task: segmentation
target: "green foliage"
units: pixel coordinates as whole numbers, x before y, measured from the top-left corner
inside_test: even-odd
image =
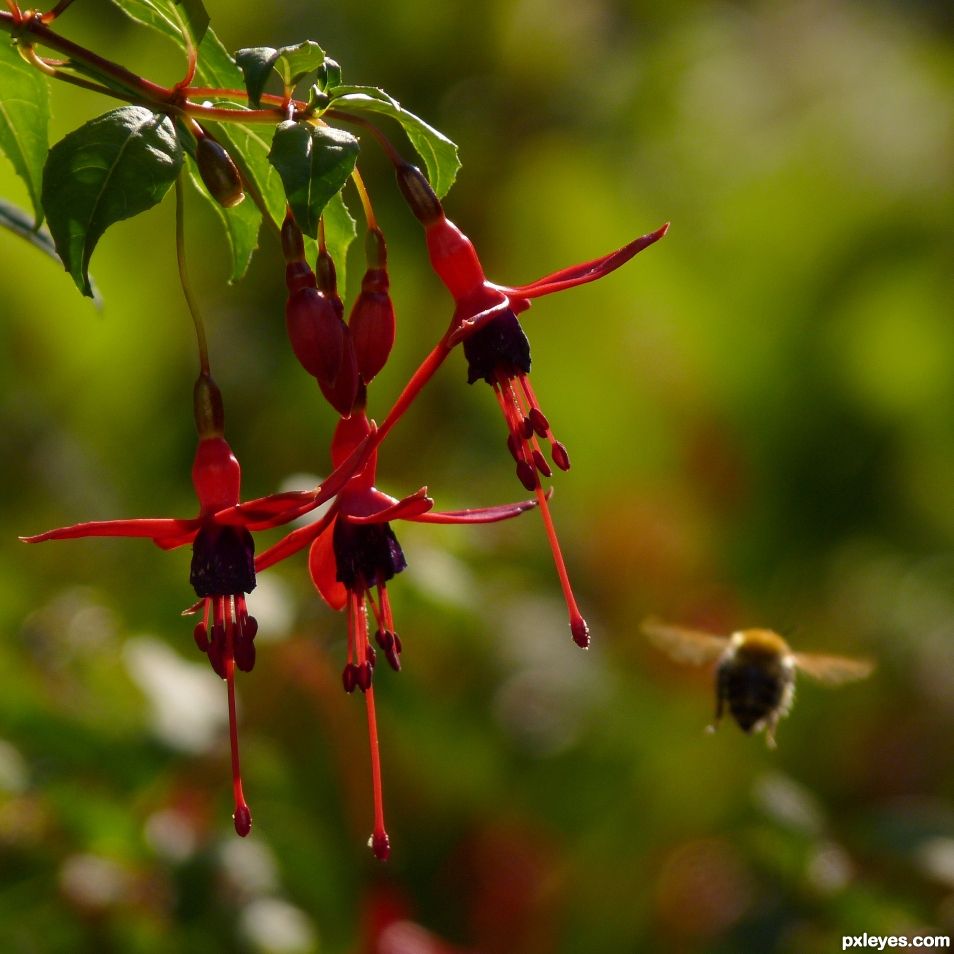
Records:
[[[300,81],[310,74],[316,74],[325,63],[325,53],[318,44],[310,40],[299,44],[275,49],[269,47],[247,48],[236,52],[235,61],[242,70],[250,104],[258,106],[267,81],[274,71],[281,77],[284,88],[290,93]]]
[[[299,44],[280,48],[274,66],[279,74],[286,89],[291,90],[303,79],[310,74],[317,73],[324,63],[325,59],[325,53],[315,41],[307,40]]]
[[[43,173],[42,196],[51,232],[60,258],[83,294],[93,296],[88,274],[89,261],[98,240],[110,225],[143,212],[157,204],[175,180],[182,165],[183,155],[171,120],[142,107],[126,105],[93,120],[71,133],[50,150]]]
[[[331,106],[349,112],[385,115],[395,120],[401,125],[414,148],[424,160],[431,185],[439,196],[444,196],[452,186],[460,166],[457,148],[452,141],[411,112],[403,108],[396,100],[381,89],[364,86],[339,86],[330,90]]]
[[[340,86],[341,68],[312,39],[290,46],[246,48],[231,56],[209,26],[209,18],[201,0],[112,0],[123,13],[169,39],[184,51],[189,43],[198,50],[194,84],[223,92],[214,98],[216,107],[234,112],[234,117],[203,120],[205,126],[230,154],[248,186],[249,200],[232,209],[223,209],[202,189],[201,196],[212,202],[225,230],[231,257],[230,282],[243,278],[258,244],[263,214],[277,230],[289,205],[300,220],[310,258],[314,255],[319,220],[326,209],[326,241],[336,261],[342,285],[345,281],[347,252],[356,235],[356,224],[339,193],[355,166],[359,145],[354,135],[331,126],[282,121],[273,131],[259,121],[242,123],[241,112],[261,106],[261,97],[269,76],[275,71],[288,93],[309,76],[314,80],[307,107],[315,116],[328,108],[332,95],[341,107],[356,113],[385,115],[399,122],[422,157],[438,194],[446,194],[460,165],[455,144],[375,87]],[[165,100],[147,89],[143,107],[123,107],[66,137],[47,160],[48,91],[46,78],[7,44],[0,52],[5,78],[0,90],[0,144],[27,185],[39,224],[48,210],[54,240],[66,267],[84,293],[89,294],[87,267],[95,243],[109,225],[153,206],[167,190],[181,162],[180,144],[192,153],[192,132],[187,122],[178,122],[179,145],[169,134],[168,123],[157,120],[155,152],[146,126],[126,129],[122,123],[141,115],[128,110],[137,108],[158,116],[166,110]],[[141,91],[134,73],[103,70],[96,61],[78,58],[68,64],[71,69],[126,98]],[[225,92],[245,85],[249,105],[230,100]]]
[[[210,18],[201,0],[111,0],[114,4],[133,20],[151,27],[171,39],[184,48],[184,33],[187,31],[196,47],[201,43],[209,26]]]
[[[2,79],[0,86],[0,146],[27,187],[34,210],[36,227],[42,223],[44,215],[40,197],[43,165],[48,147],[49,96],[47,80],[36,68],[24,61],[13,44],[4,37],[0,37],[0,72]]]
[[[250,105],[257,108],[260,104],[260,99],[268,79],[272,75],[274,66],[279,54],[278,50],[268,47],[258,47],[241,49],[235,52],[235,62],[241,70],[248,95]]]
[[[317,234],[319,220],[326,204],[344,185],[354,168],[359,150],[358,140],[348,132],[331,127],[319,126],[289,120],[279,125],[276,129],[268,159],[278,171],[284,185],[288,202],[303,233],[314,238]]]

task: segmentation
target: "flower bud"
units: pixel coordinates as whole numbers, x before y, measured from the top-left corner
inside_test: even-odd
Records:
[[[209,374],[202,373],[197,379],[194,386],[194,417],[199,437],[204,438],[222,436],[224,432],[224,410],[221,392]]]
[[[358,368],[363,381],[367,384],[377,375],[384,366],[393,346],[395,335],[395,318],[393,305],[388,292],[389,280],[386,268],[386,248],[383,236],[378,229],[374,229],[368,233],[368,268],[362,280],[362,289],[353,307],[349,321]]]
[[[304,261],[305,256],[303,236],[289,209],[281,227],[281,239],[282,249],[286,262],[293,262]]]
[[[392,348],[395,336],[395,317],[393,305],[387,290],[388,282],[386,273],[382,270],[368,270],[362,283],[362,290],[355,303],[349,322],[353,338],[353,343],[358,369],[365,383],[370,383],[384,366]]]
[[[436,194],[423,174],[414,166],[408,163],[402,163],[394,168],[398,186],[412,212],[419,221],[426,226],[435,222],[444,217],[444,211]]]
[[[289,292],[295,292],[303,288],[316,288],[316,277],[307,262],[303,261],[291,261],[286,266],[285,282]]]
[[[240,174],[234,162],[224,147],[207,135],[197,139],[195,154],[196,163],[203,182],[211,195],[222,207],[230,208],[242,202],[245,197]]]
[[[330,296],[337,296],[336,272],[333,259],[325,248],[320,248],[316,263],[316,277],[317,287],[324,293]]]
[[[325,398],[342,417],[348,418],[354,409],[360,389],[360,377],[350,332],[347,325],[341,320],[341,327],[343,331],[342,359],[338,374],[330,385],[318,379],[319,386]]]
[[[294,353],[305,370],[316,378],[323,387],[333,385],[342,366],[345,336],[347,329],[342,317],[340,300],[333,299],[311,287],[305,287],[293,292],[286,303],[286,328]]]

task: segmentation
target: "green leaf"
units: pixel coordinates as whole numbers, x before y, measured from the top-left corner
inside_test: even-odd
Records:
[[[289,89],[293,89],[299,81],[310,73],[317,72],[325,61],[325,54],[322,48],[314,41],[308,40],[293,46],[286,46],[279,49],[275,68],[281,76],[284,86]]]
[[[181,143],[190,160],[189,165],[190,177],[200,196],[208,202],[223,223],[231,255],[231,270],[229,282],[234,283],[243,277],[248,268],[252,255],[258,246],[258,237],[262,220],[262,213],[248,195],[240,204],[226,209],[211,196],[199,173],[195,160],[196,141],[183,126],[180,120],[177,124]]]
[[[244,201],[231,208],[225,208],[213,200],[210,204],[216,211],[224,226],[230,249],[232,265],[229,281],[233,283],[239,281],[247,271],[252,256],[258,245],[258,237],[262,219],[262,215],[252,200],[247,197]],[[205,198],[209,195],[202,181],[195,164],[190,158],[189,168],[190,176],[199,193]]]
[[[325,126],[314,126],[289,120],[279,125],[275,132],[268,158],[280,174],[289,204],[303,233],[314,238],[317,234],[318,222],[325,205],[344,185],[354,168],[359,150],[358,140],[345,131]]]
[[[42,190],[42,201],[59,256],[83,293],[91,295],[88,273],[89,260],[96,243],[110,225],[145,211],[158,203],[174,181],[182,165],[183,155],[171,120],[140,106],[124,106],[92,120],[68,135],[51,149],[44,170]]]
[[[210,17],[201,0],[175,0],[176,4],[184,15],[186,23],[196,47],[200,45],[209,27]]]
[[[242,72],[219,39],[212,30],[208,30],[198,48],[197,79],[205,86],[232,89],[241,86],[243,81]]]
[[[357,234],[356,223],[345,204],[341,192],[331,198],[324,208],[323,214],[325,225],[325,237],[327,249],[335,263],[339,290],[344,298],[346,287],[347,255],[350,246]],[[317,254],[316,248],[314,252],[309,251],[308,256],[310,261],[314,261]]]
[[[271,144],[269,136],[272,128],[258,124],[217,123],[206,122],[206,127],[227,150],[237,164],[245,179],[253,184],[262,196],[270,217],[278,228],[283,223],[287,203],[284,186],[278,172],[267,159]],[[238,108],[236,104],[222,102],[222,106]]]
[[[247,181],[251,181],[261,194],[272,219],[279,228],[285,216],[286,202],[283,184],[277,172],[268,160],[272,129],[260,123],[248,124],[205,122],[206,126],[229,152]],[[200,46],[197,76],[204,85],[224,89],[240,87],[243,82],[242,72],[211,29]],[[220,100],[216,105],[240,110],[245,108],[243,104]]]
[[[439,196],[445,195],[452,185],[460,166],[456,144],[414,114],[405,109],[395,100],[382,90],[373,87],[353,86],[339,86],[328,91],[332,99],[330,107],[356,113],[375,113],[385,115],[399,122],[412,145],[424,161],[430,183]]]
[[[246,88],[248,92],[250,105],[258,107],[266,84],[274,69],[280,76],[285,88],[293,90],[300,80],[309,74],[317,72],[325,63],[325,53],[315,41],[306,41],[294,46],[286,46],[277,50],[269,47],[246,48],[236,52],[235,60],[242,71]]]
[[[235,62],[243,73],[245,87],[248,93],[250,106],[256,107],[260,106],[260,99],[268,79],[271,75],[276,61],[279,56],[279,51],[269,47],[239,49],[235,54]]]
[[[49,101],[47,80],[39,70],[25,62],[7,37],[0,39],[0,72],[3,78],[0,87],[0,147],[10,160],[17,174],[25,183],[34,209],[36,225],[42,224],[44,212],[40,197],[43,165],[48,149],[48,133]]]
[[[45,227],[37,228],[27,213],[12,204],[0,199],[0,227],[7,229],[32,244],[58,263],[62,263],[49,230]],[[95,284],[91,278],[92,297],[97,304],[101,304],[101,298]]]
[[[209,16],[201,0],[111,0],[114,4],[133,20],[151,27],[176,42],[181,48],[185,48],[185,30],[191,35],[193,43],[198,47],[205,36],[210,20]]]

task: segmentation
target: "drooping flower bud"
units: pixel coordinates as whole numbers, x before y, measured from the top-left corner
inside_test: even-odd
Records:
[[[291,345],[298,360],[308,373],[314,376],[322,386],[330,386],[334,383],[341,369],[345,347],[344,342],[347,329],[342,316],[343,308],[339,300],[333,299],[312,287],[301,287],[290,295],[286,304],[286,328]]]
[[[322,334],[329,340],[334,337],[339,347],[337,367],[333,375],[315,375],[323,395],[342,417],[350,416],[355,402],[360,382],[358,367],[350,331],[343,318],[344,306],[338,294],[334,262],[325,248],[321,246],[316,264],[317,291],[331,306],[335,322],[325,321]]]
[[[221,437],[224,432],[224,410],[221,392],[209,374],[202,373],[197,379],[194,386],[194,417],[198,433],[200,438]]]
[[[398,186],[410,209],[417,219],[426,226],[444,218],[443,208],[435,192],[419,169],[409,163],[402,162],[394,166]]]
[[[195,152],[196,163],[202,180],[209,192],[218,203],[226,208],[230,208],[242,202],[245,197],[241,176],[233,160],[224,147],[209,136],[205,135],[197,140]]]
[[[389,280],[387,272],[386,247],[383,235],[378,228],[369,230],[366,244],[368,268],[362,280],[362,288],[352,310],[349,321],[358,369],[364,382],[369,383],[383,368],[393,346],[395,335],[395,318],[393,304],[388,292]]]
[[[289,208],[287,212],[281,228],[281,239],[282,249],[286,262],[304,261],[305,255],[303,236]]]
[[[342,320],[341,325],[343,331],[342,360],[337,377],[332,384],[327,385],[319,379],[319,386],[324,397],[341,416],[346,418],[350,416],[355,407],[361,381],[351,335],[347,325]]]

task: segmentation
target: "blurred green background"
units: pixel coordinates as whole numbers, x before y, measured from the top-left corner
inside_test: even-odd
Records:
[[[396,526],[411,567],[390,588],[405,651],[403,672],[377,674],[391,862],[379,866],[365,847],[372,814],[363,705],[340,691],[346,623],[318,602],[301,557],[263,575],[250,604],[261,625],[258,666],[239,682],[245,779],[256,828],[245,842],[231,833],[225,690],[192,645],[187,550],[166,554],[144,541],[89,540],[25,549],[15,536],[95,517],[191,515],[193,337],[175,274],[172,202],[107,232],[91,262],[104,307],[83,302],[64,271],[12,236],[0,235],[4,310],[0,610],[0,946],[4,952],[349,952],[383,954],[640,952],[828,954],[849,934],[954,934],[954,328],[954,19],[948,2],[575,3],[568,0],[323,4],[206,1],[228,48],[316,39],[343,64],[346,81],[380,85],[459,142],[464,168],[446,206],[475,242],[493,279],[516,284],[602,253],[671,219],[670,236],[607,280],[539,302],[524,320],[533,345],[535,390],[575,466],[555,481],[554,513],[594,645],[587,654],[572,645],[539,518],[482,529]],[[246,281],[230,289],[219,223],[194,200],[186,239],[247,497],[307,484],[326,471],[332,413],[292,357],[283,332],[283,265],[268,235]],[[770,625],[800,648],[874,656],[880,668],[869,682],[832,692],[804,683],[774,752],[728,723],[711,738],[712,674],[676,667],[644,642],[637,625],[647,612],[717,630]],[[425,483],[444,510],[521,498],[490,389],[466,386],[462,356],[454,355],[381,451],[379,486],[401,497]],[[362,164],[389,242],[399,343],[370,395],[378,417],[448,322],[450,301],[427,268],[421,236],[371,143]],[[59,22],[63,32],[164,83],[182,72],[173,50],[100,4],[76,4]],[[79,90],[54,88],[55,138],[112,105]],[[26,206],[25,194],[4,161],[0,194]],[[351,260],[351,297],[361,270],[360,249]]]

